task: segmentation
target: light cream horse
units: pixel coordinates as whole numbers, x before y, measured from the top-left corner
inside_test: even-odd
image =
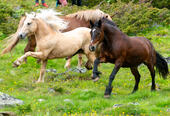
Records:
[[[60,29],[58,26],[58,30],[54,31],[54,29],[49,26],[48,21],[46,21],[41,18],[34,16],[31,14],[27,14],[23,25],[19,31],[18,29],[18,36],[19,38],[23,38],[32,34],[34,34],[36,39],[37,49],[37,51],[35,52],[28,52],[26,53],[15,61],[14,64],[15,66],[19,66],[23,62],[26,57],[31,56],[35,58],[41,59],[42,66],[41,67],[40,74],[39,78],[37,82],[44,82],[45,70],[47,62],[48,59],[63,58],[70,56],[71,56],[77,52],[77,51],[82,50],[87,57],[89,61],[93,64],[95,57],[94,53],[89,51],[89,46],[91,38],[90,34],[90,30],[89,28],[81,27],[68,32],[62,33],[59,31]]]

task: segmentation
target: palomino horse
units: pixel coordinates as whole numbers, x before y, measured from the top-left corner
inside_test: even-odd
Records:
[[[90,31],[91,29],[83,27],[78,28],[68,32],[62,33],[61,33],[58,28],[58,31],[54,31],[48,23],[48,21],[45,21],[40,18],[34,16],[30,14],[25,16],[27,17],[26,18],[22,27],[18,33],[19,38],[25,38],[26,36],[31,34],[34,33],[36,40],[37,48],[37,52],[30,52],[30,51],[26,53],[15,61],[14,64],[15,66],[19,66],[23,62],[25,57],[31,56],[35,58],[41,59],[42,64],[40,74],[40,76],[37,82],[44,82],[45,70],[45,69],[47,62],[48,59],[63,58],[69,56],[71,56],[77,52],[77,51],[82,50],[85,54],[91,63],[93,63],[95,59],[95,57],[94,53],[89,51],[89,46],[91,38],[90,33]]]
[[[118,29],[113,22],[105,18],[104,18],[94,23],[91,22],[92,29],[90,33],[91,33],[91,43],[89,47],[90,51],[95,51],[96,55],[96,59],[94,62],[93,75],[93,79],[98,80],[99,76],[99,72],[97,68],[98,64],[107,62],[115,64],[115,66],[109,78],[109,83],[105,91],[105,97],[110,97],[110,96],[112,89],[112,85],[111,87],[112,82],[114,79],[116,74],[119,70],[122,67],[126,67],[130,68],[132,73],[135,77],[136,83],[134,87],[133,92],[137,91],[139,82],[140,80],[140,75],[138,71],[138,66],[142,63],[144,63],[148,68],[151,74],[152,80],[152,85],[151,90],[155,90],[155,72],[154,67],[155,65],[159,72],[165,79],[168,74],[168,68],[167,63],[161,55],[157,52],[155,50],[153,46],[149,40],[144,37],[129,37]]]
[[[79,27],[90,27],[90,20],[94,22],[98,20],[103,17],[107,17],[108,19],[112,20],[110,16],[107,14],[98,9],[94,10],[89,10],[81,11],[71,14],[64,16],[58,16],[58,20],[57,18],[56,21],[60,21],[61,19],[68,23],[68,26],[65,28],[60,29],[60,31],[65,32],[72,30]],[[36,44],[35,35],[33,34],[29,36],[28,42],[24,50],[25,53],[29,51],[35,51]],[[14,48],[17,43],[19,39],[17,38],[12,42],[3,50],[3,54],[8,52],[12,50],[12,48]],[[44,15],[49,15],[49,17],[52,15],[60,15],[59,13],[52,11],[54,10],[49,9],[47,10],[40,10],[43,16]],[[19,30],[20,26],[21,28],[25,19],[25,16],[23,16],[20,21],[18,29]],[[78,66],[79,67],[80,67],[82,63],[82,59],[81,55],[79,55]],[[66,68],[69,68],[70,66],[71,59],[69,58],[67,61],[67,63],[65,65]],[[91,67],[88,61],[86,64],[87,69]],[[15,35],[14,33],[15,37],[17,35],[17,31]],[[48,18],[48,20],[52,20],[49,18]]]

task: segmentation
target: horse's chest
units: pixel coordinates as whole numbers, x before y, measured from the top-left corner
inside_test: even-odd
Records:
[[[115,63],[115,55],[112,53],[108,51],[101,51],[100,53],[100,57],[105,58],[105,60],[106,62]]]

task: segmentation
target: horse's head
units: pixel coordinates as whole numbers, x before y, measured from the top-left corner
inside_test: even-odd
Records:
[[[36,17],[35,19],[36,15],[34,14],[27,14],[26,12],[26,17],[23,25],[19,31],[18,34],[18,38],[21,38],[22,39],[26,37],[27,36],[31,35],[36,31],[37,27],[37,25],[35,21]]]
[[[98,21],[93,24],[92,20],[91,22],[90,20],[91,28],[91,33],[90,31],[91,37],[91,42],[89,48],[90,51],[95,51],[96,50],[96,46],[103,40],[104,36],[104,31],[102,29],[102,21],[100,20]]]

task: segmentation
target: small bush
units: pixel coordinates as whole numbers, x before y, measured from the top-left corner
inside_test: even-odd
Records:
[[[11,31],[15,28],[13,24],[14,20],[13,20],[12,16],[14,12],[12,8],[12,6],[11,8],[8,4],[4,4],[6,3],[0,1],[0,30],[1,34],[7,34],[11,33]]]
[[[152,7],[150,3],[135,4],[131,2],[128,3],[128,4],[118,1],[120,2],[110,4],[108,3],[104,3],[100,6],[103,11],[111,15],[113,20],[118,26],[122,31],[128,34],[136,33],[141,31],[156,24],[163,24],[168,25],[170,21],[170,10],[166,9],[167,8],[161,9],[160,9]]]

